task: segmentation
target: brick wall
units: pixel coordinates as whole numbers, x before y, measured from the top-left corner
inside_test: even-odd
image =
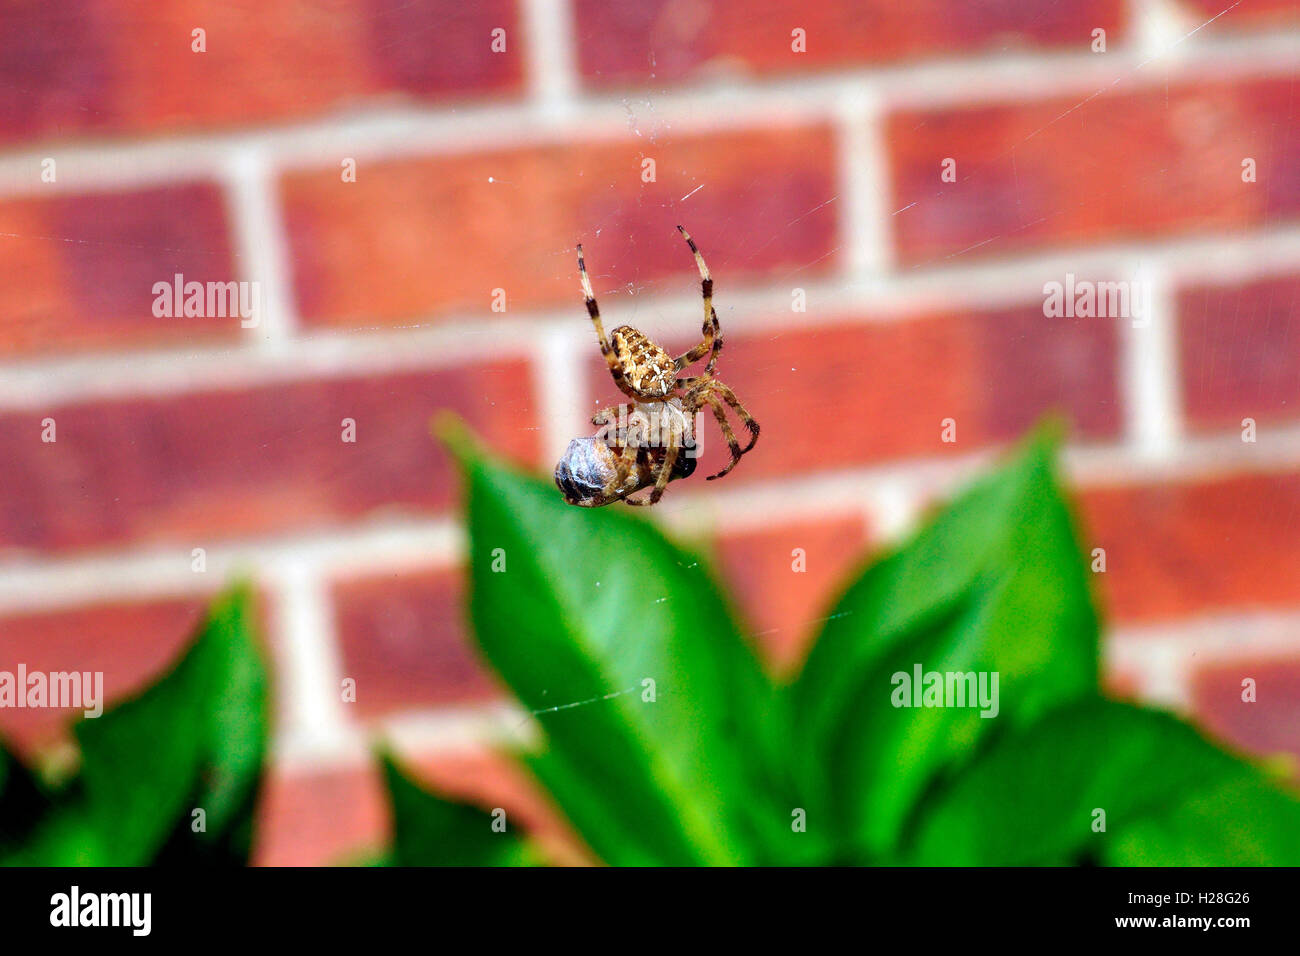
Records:
[[[699,326],[695,271],[672,226],[687,224],[712,266],[728,346],[719,369],[765,427],[759,448],[725,482],[674,484],[655,517],[712,549],[774,668],[796,662],[842,575],[1051,407],[1074,423],[1068,460],[1091,546],[1106,548],[1107,677],[1117,692],[1179,708],[1249,749],[1300,753],[1300,5],[1274,0],[1001,0],[682,2],[675,0],[287,0],[277,3],[0,0],[0,667],[105,669],[112,697],[146,682],[176,651],[210,595],[235,572],[257,581],[278,671],[276,767],[264,807],[260,861],[325,862],[379,840],[386,822],[365,734],[386,731],[444,787],[515,810],[574,860],[571,842],[522,777],[486,751],[522,724],[468,647],[459,617],[462,547],[449,464],[425,431],[432,410],[455,408],[500,451],[547,470],[594,409],[618,397],[602,370],[578,294],[573,245],[583,240],[604,313],[682,346]],[[1067,275],[1146,282],[1153,295],[1146,320],[1044,317],[1043,286]],[[154,317],[152,285],[181,272],[190,281],[257,281],[261,319]],[[58,715],[6,710],[0,728],[27,749],[62,738]],[[1241,677],[1258,679],[1259,703],[1238,703]],[[339,702],[338,680],[358,679],[357,704]],[[942,419],[958,421],[958,442],[940,442]],[[807,573],[790,572],[794,547],[807,551]],[[340,441],[341,419],[356,420],[357,442]],[[1242,442],[1242,419],[1256,420],[1257,441]]]

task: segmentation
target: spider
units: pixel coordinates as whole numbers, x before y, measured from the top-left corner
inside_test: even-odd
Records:
[[[575,439],[556,469],[555,479],[569,503],[596,508],[620,499],[630,505],[653,505],[660,500],[670,479],[688,477],[695,468],[693,428],[697,413],[706,406],[712,410],[730,450],[730,462],[708,481],[725,476],[756,443],[760,428],[730,388],[713,376],[723,343],[718,317],[712,305],[713,281],[704,260],[690,235],[680,226],[676,226],[694,255],[700,273],[704,316],[701,343],[676,358],[635,328],[623,325],[606,336],[586,268],[581,244],[577,245],[579,271],[587,309],[614,384],[633,401],[601,410],[592,418],[592,424],[604,426],[597,438]],[[727,406],[734,410],[749,431],[750,441],[742,449],[724,412]],[[679,372],[708,355],[703,374],[679,378]],[[636,500],[629,496],[654,482],[650,496]],[[617,441],[604,436],[609,427],[618,424],[621,434]]]

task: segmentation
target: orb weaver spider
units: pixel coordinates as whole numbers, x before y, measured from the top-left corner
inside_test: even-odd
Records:
[[[707,406],[712,410],[732,455],[726,466],[707,480],[724,477],[756,443],[760,429],[731,389],[713,376],[723,343],[718,317],[712,303],[713,279],[692,237],[679,224],[677,228],[692,251],[700,273],[704,315],[701,343],[676,358],[636,328],[624,325],[606,335],[587,271],[581,245],[577,246],[579,271],[587,308],[605,361],[616,386],[633,401],[601,410],[591,420],[603,430],[594,438],[574,439],[555,470],[555,480],[570,504],[596,508],[619,500],[634,506],[657,504],[671,479],[688,477],[695,469],[694,423],[698,412]],[[726,416],[726,407],[733,409],[749,431],[750,441],[742,449]],[[708,355],[702,375],[679,378],[679,372]],[[649,497],[634,500],[630,495],[653,484]],[[618,438],[609,436],[609,427],[618,425]]]

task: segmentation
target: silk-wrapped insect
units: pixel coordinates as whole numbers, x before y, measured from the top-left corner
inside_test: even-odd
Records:
[[[654,487],[667,465],[671,480],[688,477],[695,471],[697,451],[694,440],[694,423],[686,416],[678,399],[672,398],[664,402],[641,403],[635,406],[622,405],[602,410],[591,421],[602,428],[593,436],[573,439],[555,469],[555,480],[567,503],[582,507],[599,507],[619,501],[632,505],[651,504],[650,498],[637,499],[630,496],[647,487]]]

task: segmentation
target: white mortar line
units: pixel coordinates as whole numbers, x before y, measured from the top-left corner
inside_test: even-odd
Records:
[[[1191,678],[1198,669],[1231,663],[1245,666],[1268,660],[1294,660],[1300,657],[1300,615],[1292,612],[1217,612],[1141,625],[1122,625],[1112,630],[1103,645],[1106,669],[1136,676],[1139,681],[1138,693],[1142,699],[1184,712],[1191,708]]]
[[[1136,696],[1145,703],[1180,713],[1188,713],[1192,704],[1190,689],[1192,669],[1186,653],[1173,642],[1153,642],[1121,649],[1114,640],[1105,640],[1103,644],[1103,667],[1106,672],[1117,672],[1137,679]]]
[[[260,307],[256,326],[246,329],[245,335],[271,354],[280,353],[297,328],[291,285],[291,257],[275,180],[262,150],[242,148],[231,155],[225,167],[224,176],[241,279],[257,282],[260,289]]]
[[[888,150],[884,135],[884,108],[878,97],[861,90],[842,96],[838,104],[838,150],[840,193],[843,211],[840,221],[841,242],[846,248],[846,265],[851,275],[863,277],[884,275],[894,267],[891,233],[892,192],[890,184]]]
[[[573,42],[574,13],[568,0],[522,0],[520,7],[526,35],[525,43],[527,83],[530,95],[537,106],[558,120],[571,117],[575,109],[579,88],[578,69]]]
[[[463,533],[451,518],[435,519],[389,519],[311,535],[232,542],[195,541],[168,548],[153,547],[65,557],[50,556],[0,562],[0,611],[13,612],[122,600],[144,600],[212,593],[234,577],[245,576],[255,579],[282,566],[302,567],[322,577],[345,577],[350,575],[457,566],[464,551]],[[206,573],[191,571],[191,548],[205,548]]]
[[[1176,307],[1173,287],[1166,272],[1157,266],[1141,263],[1133,272],[1133,289],[1148,291],[1145,317],[1116,318],[1120,325],[1120,383],[1128,440],[1137,456],[1156,460],[1168,457],[1179,441],[1182,433],[1182,408],[1180,391]]]
[[[925,500],[918,490],[904,481],[895,478],[879,481],[870,496],[863,496],[869,536],[873,542],[886,545],[897,543],[917,526]]]
[[[275,354],[252,348],[209,347],[0,360],[0,407],[44,409],[56,404],[90,398],[173,393],[209,388],[243,388],[266,383],[462,365],[466,362],[532,358],[557,345],[556,328],[575,338],[580,359],[589,352],[582,333],[589,328],[581,309],[566,303],[550,309],[514,312],[509,318],[478,314],[448,315],[424,324],[342,332],[312,332],[294,339]],[[913,269],[886,277],[849,277],[800,282],[812,307],[804,314],[790,311],[790,284],[778,281],[727,291],[718,305],[729,338],[820,327],[827,323],[892,321],[955,311],[1042,303],[1042,284],[1074,272],[1078,277],[1125,278],[1132,275],[1132,262],[1141,261],[1167,284],[1229,284],[1300,272],[1300,226],[1282,226],[1242,236],[1189,238],[1153,244],[1114,244],[1029,255],[1015,259]],[[695,315],[699,296],[645,292],[635,299],[641,317]],[[656,320],[643,329],[653,336],[664,323]],[[667,279],[651,288],[676,288],[680,283]]]
[[[1196,46],[1189,41],[1195,30],[1203,21],[1173,0],[1130,0],[1127,4],[1129,21],[1134,44],[1144,57],[1156,59],[1172,58],[1180,59],[1194,53]],[[1230,8],[1235,0],[1225,0],[1225,9]]]
[[[342,697],[343,666],[335,632],[332,608],[324,583],[311,569],[291,559],[276,563],[268,575],[275,593],[273,598],[275,647],[279,660],[277,669],[277,695],[283,720],[281,737],[287,747],[299,753],[336,754],[346,743],[348,722]]]
[[[321,747],[299,737],[284,735],[272,742],[277,765],[296,772],[364,766],[373,762],[375,748],[387,743],[402,755],[427,756],[444,753],[451,754],[482,750],[486,747],[508,747],[531,744],[536,738],[536,728],[528,714],[510,701],[406,711],[361,724],[351,724],[337,732],[329,747]]]
[[[542,430],[543,461],[558,461],[572,438],[595,432],[589,420],[595,409],[588,409],[587,363],[596,348],[590,323],[554,322],[548,324],[541,336],[537,356],[533,364],[539,404],[538,417]]]
[[[312,333],[298,338],[277,351],[248,347],[203,347],[183,351],[163,349],[130,353],[89,354],[0,363],[0,406],[44,408],[53,403],[137,395],[163,395],[210,389],[239,389],[279,383],[464,367],[466,363],[530,359],[542,324],[532,320],[485,322],[466,317],[421,328],[402,328],[374,331]]]

